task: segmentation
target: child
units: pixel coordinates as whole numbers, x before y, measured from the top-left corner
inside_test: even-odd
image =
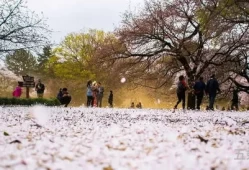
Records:
[[[62,89],[60,87],[58,94],[57,93],[57,98],[59,101],[62,97],[63,96]]]
[[[132,102],[130,108],[135,108],[135,106],[134,102]]]
[[[15,89],[12,94],[13,96],[13,97],[17,98],[21,98],[20,97],[22,93],[22,90],[19,84],[18,85]]]

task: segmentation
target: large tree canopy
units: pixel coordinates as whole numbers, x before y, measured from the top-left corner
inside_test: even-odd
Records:
[[[73,79],[77,80],[80,79],[87,79],[94,78],[93,71],[96,63],[92,63],[96,52],[100,45],[104,41],[106,34],[102,31],[95,30],[91,30],[86,33],[73,33],[66,36],[62,43],[54,50],[55,56],[50,59],[49,63],[53,68],[55,75],[62,78]]]
[[[209,11],[216,12],[223,20],[223,22],[230,23],[234,23],[238,26],[242,26],[249,27],[249,3],[248,1],[240,0],[213,0],[212,2],[210,1],[202,2],[202,3]],[[239,49],[238,48],[238,52],[236,56],[237,60],[236,62],[231,62],[227,70],[230,74],[229,79],[230,80],[237,86],[239,90],[244,92],[249,93],[249,56],[248,49],[249,51],[249,47],[248,45],[244,47]]]
[[[57,87],[52,91],[57,91],[56,88],[60,88],[67,87],[72,95],[75,101],[82,104],[82,95],[86,88],[86,84],[89,79],[93,80],[100,81],[105,88],[107,95],[109,89],[115,90],[115,89],[120,81],[120,77],[118,75],[118,71],[109,65],[108,61],[103,61],[101,56],[108,55],[111,50],[106,48],[108,43],[114,39],[115,41],[115,38],[113,34],[106,33],[100,30],[90,30],[86,32],[77,33],[73,33],[66,36],[59,46],[54,49],[51,56],[45,66],[45,70],[47,70],[47,74],[50,78],[53,87],[50,87],[50,89]]]
[[[8,54],[6,57],[5,62],[8,69],[14,73],[19,76],[22,75],[29,75],[35,73],[35,72],[37,69],[37,63],[36,59],[30,52],[23,49],[21,49],[13,52],[13,54]]]
[[[29,10],[25,5],[25,0],[1,0],[0,3],[0,54],[5,52],[14,51],[18,49],[28,49],[43,45],[47,43],[47,34],[49,31],[44,19],[40,17],[32,11]]]
[[[52,56],[53,55],[52,52],[52,48],[49,46],[45,46],[43,49],[42,53],[38,53],[37,61],[38,65],[38,74],[45,76],[44,74],[46,73],[47,69],[47,64],[49,60]]]
[[[215,10],[209,10],[207,6],[203,5],[204,2],[199,0],[154,0],[145,2],[144,8],[136,12],[132,12],[125,14],[122,26],[116,31],[120,41],[125,47],[125,53],[121,56],[119,55],[115,58],[128,58],[134,65],[138,64],[142,68],[144,73],[154,74],[155,78],[163,77],[165,82],[168,81],[168,77],[184,71],[189,78],[190,82],[204,74],[214,73],[219,66],[223,66],[225,63],[237,61],[237,56],[241,50],[247,47],[249,41],[248,36],[248,24],[237,24],[233,22],[225,22],[225,19],[218,14]]]

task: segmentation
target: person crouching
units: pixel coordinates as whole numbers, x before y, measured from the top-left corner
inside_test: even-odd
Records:
[[[67,88],[62,88],[64,89],[60,89],[59,94],[58,92],[57,98],[60,102],[61,104],[65,105],[66,108],[71,101],[71,97],[67,90]]]

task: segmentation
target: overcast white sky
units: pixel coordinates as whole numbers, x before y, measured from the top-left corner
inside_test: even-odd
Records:
[[[82,30],[86,30],[90,28],[95,29],[101,29],[107,31],[111,31],[118,26],[121,20],[122,15],[126,10],[130,9],[134,9],[134,7],[142,4],[143,0],[27,0],[29,8],[37,13],[43,12],[43,14],[48,20],[48,24],[54,32],[52,35],[52,41],[59,43],[63,39],[66,34],[73,32],[78,32]]]

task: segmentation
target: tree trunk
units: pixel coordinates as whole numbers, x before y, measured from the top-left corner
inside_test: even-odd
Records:
[[[29,87],[26,87],[26,98],[28,99],[30,97],[29,94]]]
[[[190,92],[188,92],[187,107],[188,110],[195,110],[196,97],[194,93]]]
[[[194,93],[193,87],[195,82],[195,77],[193,73],[189,73],[188,76],[189,80],[188,81],[190,90],[189,88],[189,90],[187,100],[187,109],[190,110],[195,110],[196,98],[196,97]]]

